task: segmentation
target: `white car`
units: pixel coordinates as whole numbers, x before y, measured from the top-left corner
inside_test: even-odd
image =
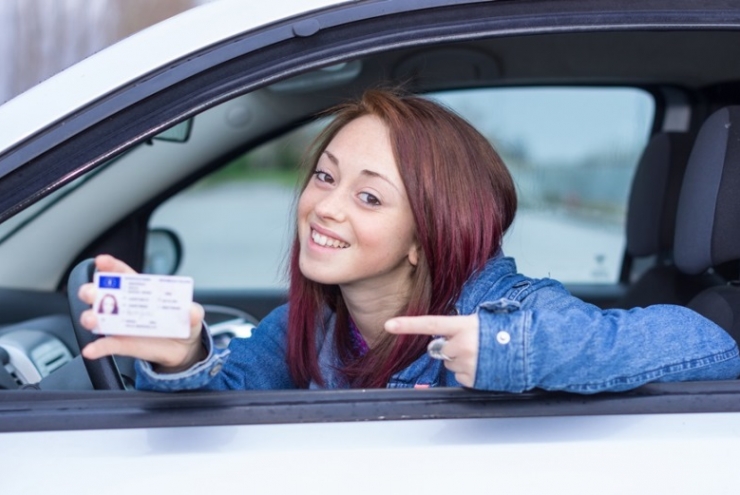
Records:
[[[235,336],[248,337],[253,324],[286,299],[281,267],[291,233],[295,170],[303,150],[325,122],[318,114],[371,86],[398,85],[438,100],[460,113],[491,139],[514,174],[521,208],[503,247],[529,276],[559,278],[578,296],[603,307],[669,302],[694,306],[696,292],[682,293],[684,272],[673,263],[674,222],[683,168],[662,178],[641,168],[656,153],[674,159],[653,143],[680,135],[688,150],[703,121],[716,110],[740,102],[740,6],[725,1],[505,0],[304,0],[280,1],[220,0],[183,13],[104,50],[0,106],[0,490],[1,494],[72,493],[459,493],[733,493],[734,454],[740,446],[740,381],[651,384],[627,393],[586,396],[538,391],[521,394],[488,393],[462,389],[196,392],[165,394],[132,391],[130,361],[109,358],[85,363],[78,350],[88,336],[73,328],[80,307],[73,290],[90,273],[83,261],[99,253],[112,253],[142,272],[190,275],[220,344]],[[737,280],[740,249],[698,274],[710,289]],[[678,274],[668,286],[644,276],[656,270]],[[671,206],[657,214],[643,205],[664,194]],[[636,247],[636,238],[660,238],[652,251]],[[738,196],[730,181],[719,193]]]

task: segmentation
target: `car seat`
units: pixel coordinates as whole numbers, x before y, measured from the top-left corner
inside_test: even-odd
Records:
[[[740,288],[737,269],[740,254],[740,105],[720,109],[711,115],[701,128],[688,163],[679,200],[674,245],[674,257],[677,268],[688,274],[699,274],[712,267],[728,266],[734,271],[729,282],[704,290],[689,302],[688,306],[721,326],[738,341],[740,337]]]
[[[629,270],[636,259],[655,257],[654,264],[629,285],[625,293],[613,306],[622,308],[643,307],[654,304],[672,304],[685,305],[697,294],[707,288],[725,282],[719,275],[708,272],[691,275],[683,273],[677,269],[673,261],[673,248],[677,207],[682,182],[693,144],[693,136],[688,133],[657,133],[648,143],[639,161],[632,183],[627,212],[625,269]]]

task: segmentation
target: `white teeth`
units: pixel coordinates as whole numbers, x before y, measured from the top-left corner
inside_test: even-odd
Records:
[[[343,249],[344,248],[349,247],[349,245],[343,242],[333,238],[329,238],[319,233],[312,229],[311,234],[313,241],[322,246],[326,246],[330,247]]]

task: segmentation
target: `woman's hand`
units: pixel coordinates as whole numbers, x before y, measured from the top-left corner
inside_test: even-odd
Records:
[[[385,331],[396,334],[414,334],[444,337],[446,341],[440,350],[448,359],[443,361],[446,368],[454,373],[457,381],[467,387],[472,387],[475,380],[479,349],[479,322],[477,314],[462,316],[434,316],[400,317],[392,318],[385,323]]]
[[[205,349],[201,343],[200,336],[204,315],[204,310],[200,305],[193,303],[190,310],[190,336],[184,339],[145,337],[109,336],[100,338],[89,344],[82,349],[82,355],[88,359],[95,359],[109,355],[119,355],[128,356],[145,360],[157,365],[156,370],[160,372],[169,373],[184,370],[206,357]],[[98,271],[132,274],[136,272],[123,262],[109,255],[100,255],[95,258],[95,264]],[[87,304],[93,304],[96,298],[96,288],[91,282],[80,286],[78,297]],[[83,312],[80,318],[81,325],[89,330],[95,329],[97,322],[97,317],[94,310],[90,309]]]

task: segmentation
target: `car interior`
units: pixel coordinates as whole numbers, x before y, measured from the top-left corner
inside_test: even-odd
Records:
[[[54,390],[133,389],[132,362],[119,358],[88,364],[78,353],[86,338],[73,323],[81,310],[75,289],[90,276],[89,258],[108,252],[143,272],[190,275],[195,279],[195,300],[206,307],[206,317],[220,346],[234,337],[247,337],[261,318],[285,301],[284,259],[292,234],[291,216],[303,152],[327,121],[321,113],[370,87],[394,86],[438,100],[471,121],[493,143],[511,170],[518,188],[520,212],[503,246],[528,276],[559,278],[576,296],[606,309],[666,304],[687,305],[721,325],[740,341],[738,274],[740,246],[735,235],[738,182],[737,114],[740,45],[735,32],[703,30],[604,31],[496,36],[395,48],[349,56],[237,95],[187,116],[174,126],[154,129],[151,137],[116,150],[104,164],[69,181],[0,225],[0,388]]]

